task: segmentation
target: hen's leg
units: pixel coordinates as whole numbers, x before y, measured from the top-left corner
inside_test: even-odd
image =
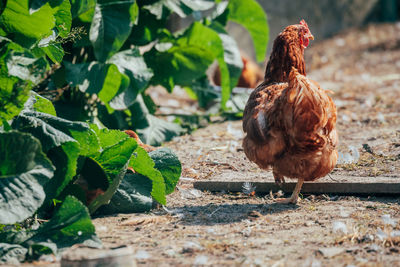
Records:
[[[275,183],[280,186],[285,183],[284,176],[277,173],[278,172],[273,171],[273,175],[275,180]]]
[[[296,204],[298,201],[298,196],[300,192],[302,186],[304,182],[304,180],[303,179],[299,179],[293,192],[290,198],[278,198],[274,200],[278,203],[289,204],[289,203]]]

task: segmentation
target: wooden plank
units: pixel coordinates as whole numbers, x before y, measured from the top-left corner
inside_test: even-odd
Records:
[[[307,194],[371,194],[391,194],[400,195],[400,183],[365,182],[343,183],[307,182],[303,184],[301,192]],[[211,181],[198,181],[194,182],[194,188],[201,190],[205,190],[213,192],[227,191],[234,192],[238,192],[242,191],[243,181],[219,181],[213,180]],[[274,192],[281,190],[286,193],[291,193],[293,190],[296,184],[295,182],[290,182],[283,184],[281,188],[273,182],[251,182],[256,188],[256,193],[269,193],[270,191]]]

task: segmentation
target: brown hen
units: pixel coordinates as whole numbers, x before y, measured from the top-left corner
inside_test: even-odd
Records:
[[[282,203],[296,203],[303,181],[311,181],[324,176],[330,172],[335,166],[338,156],[337,150],[338,136],[335,128],[336,118],[336,108],[332,100],[325,91],[314,81],[306,77],[304,57],[304,50],[314,38],[304,20],[298,24],[289,26],[284,29],[274,41],[273,50],[266,68],[264,80],[251,94],[245,107],[243,121],[243,129],[247,134],[243,141],[243,146],[246,156],[261,168],[266,169],[272,169],[275,180],[278,184],[284,182],[284,177],[297,178],[298,182],[290,198],[276,200]]]
[[[242,52],[241,53],[241,57],[243,64],[243,66],[241,74],[236,85],[238,87],[253,88],[263,81],[263,72],[259,66],[249,57],[247,56]],[[221,84],[221,73],[219,67],[217,67],[214,71],[212,75],[212,79],[215,84],[216,85],[220,86]]]

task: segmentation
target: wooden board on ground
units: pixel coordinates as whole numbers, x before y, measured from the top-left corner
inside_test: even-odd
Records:
[[[325,177],[314,182],[305,182],[300,192],[307,194],[371,194],[396,194],[400,195],[400,177],[358,177],[334,176],[330,178]],[[220,180],[216,179],[210,180],[198,181],[194,182],[194,188],[201,190],[205,190],[213,192],[227,191],[228,192],[241,192],[244,182],[251,182],[255,189],[256,193],[269,193],[270,191],[275,192],[281,190],[286,193],[291,193],[297,183],[292,181],[284,184],[280,187],[273,181],[272,177],[268,177],[265,181],[258,179],[254,181],[245,180],[241,180],[239,176],[235,179],[227,180]]]

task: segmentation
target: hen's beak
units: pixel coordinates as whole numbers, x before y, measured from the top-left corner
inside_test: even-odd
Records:
[[[314,36],[310,33],[308,33],[304,36],[307,38],[311,40],[314,40]]]

